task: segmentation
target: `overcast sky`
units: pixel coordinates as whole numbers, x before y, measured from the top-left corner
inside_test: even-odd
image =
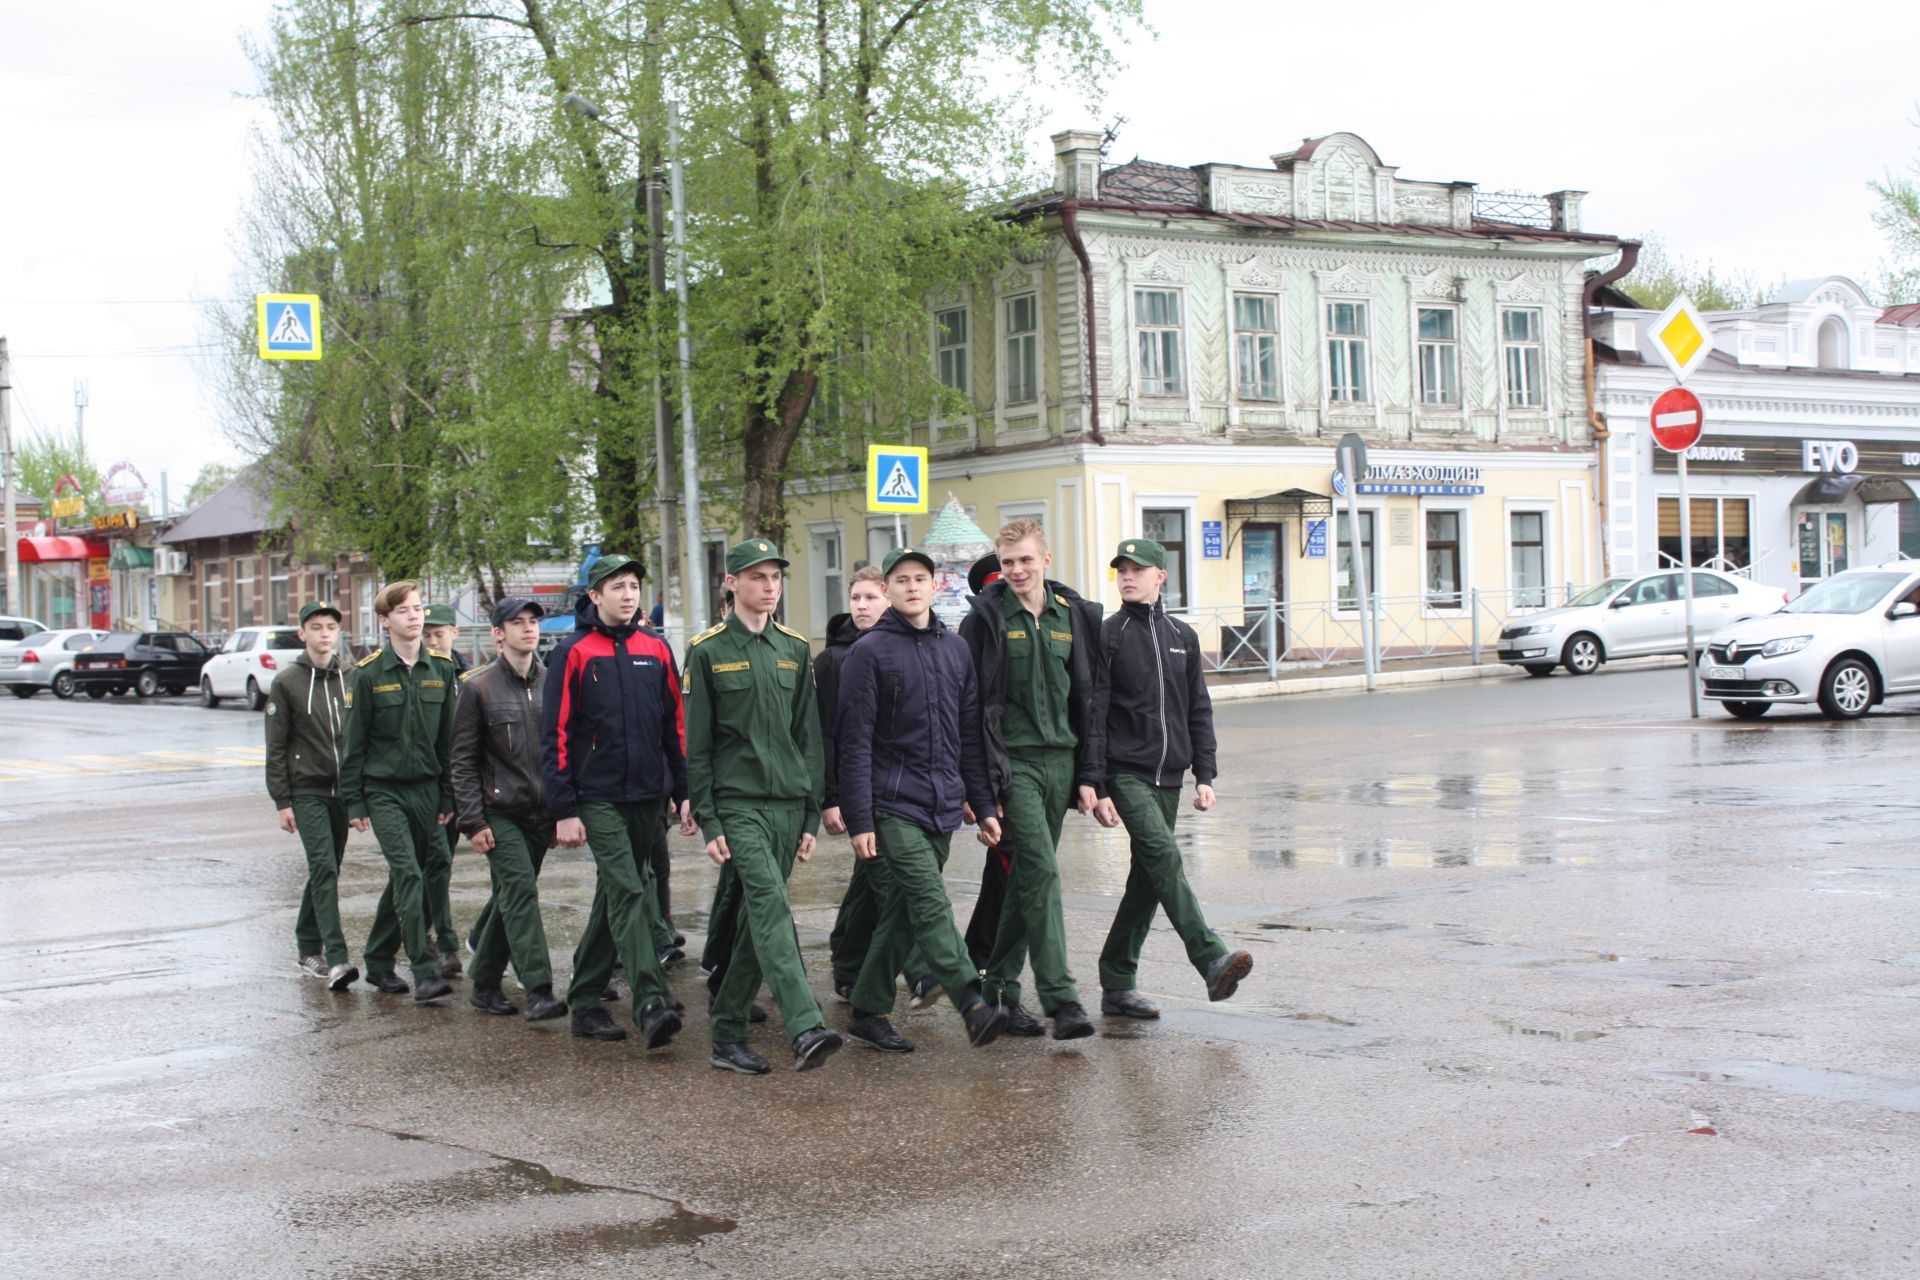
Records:
[[[1128,117],[1110,158],[1261,163],[1305,137],[1343,129],[1360,134],[1408,179],[1461,179],[1513,190],[1585,189],[1588,230],[1661,237],[1676,253],[1769,281],[1840,272],[1871,282],[1884,256],[1867,181],[1920,156],[1920,4],[1913,0],[1762,1],[1738,7],[1635,2],[1570,6],[1523,3],[1317,5],[1221,0],[1147,0],[1157,38],[1137,37],[1105,103],[1095,110],[1059,98],[1033,143],[1035,165],[1048,163],[1047,132]],[[97,0],[83,5],[0,5],[0,333],[11,340],[16,431],[72,425],[75,380],[89,382],[88,445],[101,466],[128,459],[157,487],[166,470],[176,502],[203,463],[239,458],[217,429],[199,301],[256,289],[234,278],[235,213],[248,192],[246,132],[258,109],[237,97],[253,87],[239,37],[263,29],[267,0],[195,0],[182,4]]]

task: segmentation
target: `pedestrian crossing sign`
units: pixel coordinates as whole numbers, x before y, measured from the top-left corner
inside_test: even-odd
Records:
[[[926,513],[928,509],[927,488],[928,450],[922,447],[869,444],[867,463],[867,496],[869,511],[908,514]]]
[[[322,356],[319,296],[311,294],[262,294],[256,296],[256,308],[260,357],[264,359],[295,360],[319,360]]]

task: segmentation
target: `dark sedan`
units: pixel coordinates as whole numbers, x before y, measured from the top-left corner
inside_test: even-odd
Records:
[[[212,653],[190,633],[174,631],[113,633],[77,658],[71,671],[76,685],[90,698],[103,698],[108,692],[129,690],[146,699],[164,692],[176,695],[198,686],[201,669]]]

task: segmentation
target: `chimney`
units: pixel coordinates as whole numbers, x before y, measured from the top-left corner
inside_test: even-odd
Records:
[[[1557,231],[1572,232],[1581,232],[1581,204],[1587,192],[1578,190],[1564,190],[1550,193],[1546,197],[1551,212],[1552,228]]]
[[[1099,181],[1102,161],[1101,150],[1104,135],[1100,130],[1069,130],[1051,136],[1056,156],[1054,190],[1067,198],[1091,201],[1099,199]]]

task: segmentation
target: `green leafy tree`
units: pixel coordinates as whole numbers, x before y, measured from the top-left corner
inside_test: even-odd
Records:
[[[1875,226],[1883,233],[1892,260],[1884,265],[1877,289],[1882,301],[1888,304],[1920,301],[1920,158],[1908,164],[1907,177],[1890,173],[1868,185],[1880,201],[1872,216]]]
[[[1634,270],[1614,286],[1650,310],[1661,310],[1684,293],[1703,311],[1739,310],[1758,305],[1767,298],[1767,291],[1751,273],[1722,274],[1709,259],[1703,264],[1674,254],[1657,236],[1646,235]]]
[[[240,469],[234,465],[225,463],[210,463],[202,466],[186,493],[184,501],[187,509],[191,509],[212,496],[238,475]]]
[[[17,450],[18,484],[21,492],[46,500],[52,500],[61,481],[69,475],[78,482],[89,512],[97,511],[100,501],[101,474],[85,450],[78,431],[54,429],[23,435]],[[72,497],[72,489],[66,489],[59,496]]]

